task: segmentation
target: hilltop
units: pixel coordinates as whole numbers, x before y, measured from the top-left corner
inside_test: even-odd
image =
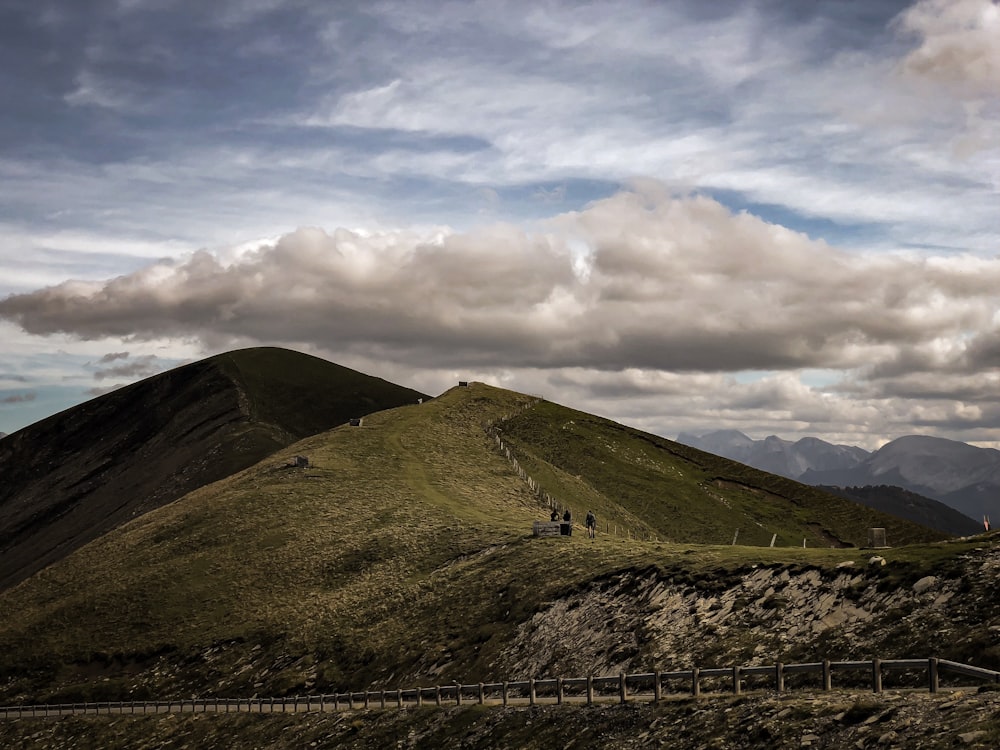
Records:
[[[305,354],[279,348],[255,348],[231,352],[165,372],[99,397],[2,438],[0,450],[0,588],[8,587],[130,519],[166,504],[199,487],[252,465],[272,452],[306,437],[371,412],[417,401],[423,394]]]

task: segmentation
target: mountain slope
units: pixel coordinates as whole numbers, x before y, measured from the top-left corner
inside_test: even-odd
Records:
[[[889,442],[854,468],[824,471],[811,470],[801,477],[801,481],[816,484],[844,486],[895,485],[942,502],[980,522],[984,514],[996,518],[1000,517],[1000,451],[972,446],[965,443],[934,437],[912,435]]]
[[[629,641],[640,629],[628,580],[686,589],[693,582],[718,591],[757,565],[804,564],[831,569],[857,550],[800,547],[802,537],[853,540],[869,522],[890,526],[890,539],[931,539],[933,532],[864,510],[853,520],[846,511],[858,506],[818,491],[603,420],[512,392],[472,384],[425,403],[374,413],[359,427],[342,426],[306,439],[249,468],[125,524],[0,595],[0,608],[12,614],[0,623],[0,695],[70,697],[271,693],[461,679],[518,673],[542,657],[547,669],[576,667],[575,654],[562,648],[537,649],[531,623],[561,602],[590,600],[611,587],[629,615],[607,641],[627,644],[591,654],[588,668],[602,671],[650,657],[649,647]],[[531,473],[566,503],[592,502],[602,521],[685,543],[641,541],[611,534],[533,539],[529,529],[549,514],[483,429],[497,423],[522,453]],[[735,519],[771,520],[780,537],[777,548],[728,545]],[[726,537],[726,545],[707,547],[691,544],[698,535]],[[309,469],[288,468],[285,460],[296,453],[310,456]],[[691,513],[707,516],[705,523],[690,522]],[[769,528],[754,543],[767,544]]]
[[[422,394],[305,354],[276,348],[259,348],[236,351],[180,367],[107,394],[6,436],[0,443],[0,586],[7,588],[126,521],[165,504],[192,490],[253,464],[270,453],[293,442],[369,412],[416,401]]]
[[[973,535],[983,531],[983,524],[975,521],[959,511],[940,502],[895,486],[868,486],[861,487],[846,487],[820,486],[819,489],[853,500],[873,509],[957,536]]]
[[[502,423],[503,433],[516,450],[519,459],[536,479],[581,513],[594,504],[599,517],[608,511],[600,505],[610,502],[627,512],[627,523],[650,534],[678,542],[728,544],[738,528],[740,543],[765,546],[776,533],[776,543],[787,546],[844,546],[866,544],[868,527],[888,524],[891,544],[903,544],[942,537],[929,529],[883,515],[802,484],[703,451],[545,401]]]

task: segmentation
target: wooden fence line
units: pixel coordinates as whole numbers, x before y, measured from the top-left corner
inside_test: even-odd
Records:
[[[505,456],[512,466],[520,479],[526,483],[534,495],[550,509],[564,507],[532,477],[523,469],[517,460],[509,444],[504,441],[496,425],[501,423],[534,406],[537,401],[527,405],[517,413],[504,415],[493,421],[484,422],[482,426],[487,435],[492,438],[501,454]],[[619,529],[623,537],[630,539],[649,541],[659,541],[659,538],[646,532],[633,531],[624,526],[605,522],[605,533],[610,535],[619,536]]]
[[[53,717],[74,714],[224,713],[235,712],[271,713],[332,712],[363,709],[475,704],[522,705],[609,702],[625,703],[631,700],[659,701],[668,693],[669,686],[684,685],[682,693],[699,697],[706,680],[728,684],[725,693],[741,694],[748,685],[748,678],[761,678],[778,693],[787,692],[786,676],[798,674],[819,675],[818,687],[824,691],[833,690],[833,674],[852,671],[867,673],[873,693],[883,692],[883,678],[894,671],[926,671],[926,685],[931,694],[939,691],[941,674],[949,674],[1000,684],[1000,672],[938,658],[884,660],[877,657],[869,661],[825,661],[808,663],[708,668],[588,677],[532,679],[489,683],[437,685],[394,690],[366,691],[274,698],[196,698],[172,701],[116,701],[8,706],[0,706],[0,718]]]

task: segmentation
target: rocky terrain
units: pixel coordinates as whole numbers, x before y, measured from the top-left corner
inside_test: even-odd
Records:
[[[831,570],[754,566],[741,572],[696,579],[659,570],[629,571],[549,604],[520,627],[516,639],[500,654],[495,667],[501,674],[578,675],[708,667],[829,659],[924,658],[937,655],[946,644],[953,658],[964,656],[982,666],[1000,670],[1000,601],[994,592],[1000,574],[1000,548],[990,546],[968,552],[958,566],[925,576],[919,569],[884,568],[870,551]]]

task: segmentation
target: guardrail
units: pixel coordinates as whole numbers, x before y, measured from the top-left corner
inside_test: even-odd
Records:
[[[382,709],[465,703],[516,705],[610,702],[624,703],[633,699],[659,701],[666,695],[683,693],[699,697],[707,681],[718,686],[719,680],[729,686],[725,693],[740,694],[754,677],[779,693],[786,692],[786,676],[802,674],[819,675],[817,689],[832,690],[834,673],[857,672],[867,673],[872,692],[883,692],[883,679],[892,672],[925,671],[927,688],[932,693],[938,692],[942,673],[1000,684],[1000,672],[937,658],[884,660],[876,658],[869,661],[839,661],[709,668],[570,678],[552,678],[470,684],[453,684],[390,690],[339,693],[275,698],[197,698],[169,701],[115,701],[7,706],[0,707],[0,718],[53,717],[72,714],[137,714],[229,712],[276,713],[323,712],[378,708]]]

